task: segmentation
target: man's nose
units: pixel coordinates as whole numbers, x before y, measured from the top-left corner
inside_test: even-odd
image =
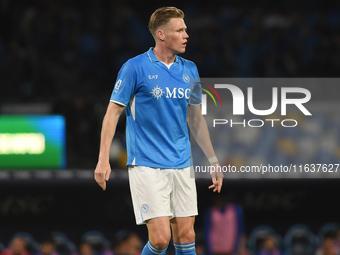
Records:
[[[185,40],[186,39],[190,37],[189,36],[187,32],[185,30],[184,35]]]

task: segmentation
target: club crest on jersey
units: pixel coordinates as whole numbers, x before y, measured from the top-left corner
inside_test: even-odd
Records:
[[[187,83],[189,83],[190,82],[190,78],[187,74],[183,74],[183,80]]]
[[[157,84],[150,93],[152,93],[152,94],[156,99],[157,97],[157,100],[162,97],[163,93],[164,93],[162,88],[158,87],[158,86]]]

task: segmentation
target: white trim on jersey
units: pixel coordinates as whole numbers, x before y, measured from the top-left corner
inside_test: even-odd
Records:
[[[113,100],[109,100],[112,102],[123,106],[127,106],[125,104],[118,101]]]
[[[129,104],[130,105],[131,113],[133,117],[134,121],[135,119],[135,95],[134,95]]]
[[[153,62],[149,54],[149,52],[147,52],[147,54],[151,62]]]

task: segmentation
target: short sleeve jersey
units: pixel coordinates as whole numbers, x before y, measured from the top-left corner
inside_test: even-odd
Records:
[[[169,68],[157,59],[153,52],[153,48],[151,48],[145,53],[137,56],[127,61],[122,67],[118,75],[116,83],[111,96],[111,101],[126,106],[125,110],[127,118],[126,127],[127,161],[127,165],[135,165],[152,167],[157,168],[182,168],[190,166],[190,157],[191,153],[188,126],[186,121],[187,117],[187,108],[188,104],[200,105],[201,101],[201,90],[197,87],[199,76],[196,65],[192,62],[182,58],[176,55],[175,61]]]

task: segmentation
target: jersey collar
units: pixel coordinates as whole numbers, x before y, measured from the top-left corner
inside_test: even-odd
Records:
[[[160,62],[155,55],[153,51],[154,47],[150,47],[150,48],[147,52],[147,54],[151,62]],[[180,62],[179,58],[176,54],[175,58],[175,62],[178,63]]]

